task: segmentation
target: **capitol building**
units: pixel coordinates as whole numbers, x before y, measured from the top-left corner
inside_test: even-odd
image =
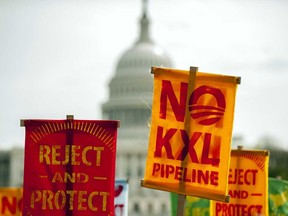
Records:
[[[170,204],[170,193],[167,192],[143,188],[140,185],[141,180],[144,176],[148,144],[149,128],[149,121],[151,113],[153,90],[153,76],[150,72],[151,66],[160,66],[171,67],[171,61],[164,51],[151,40],[149,33],[149,19],[147,15],[147,9],[146,2],[143,1],[142,15],[139,25],[140,28],[138,40],[119,58],[114,75],[110,81],[109,86],[109,97],[106,102],[102,104],[102,119],[109,120],[120,120],[120,126],[118,133],[116,163],[116,178],[128,179],[129,185],[129,192],[128,215],[137,216],[165,216],[170,215],[171,209]],[[0,187],[22,187],[24,171],[23,163],[24,159],[24,148],[14,148],[10,150],[0,151]]]
[[[143,188],[139,187],[145,171],[149,132],[149,121],[151,113],[153,90],[153,77],[150,72],[151,66],[158,66],[171,67],[172,64],[170,59],[163,49],[155,44],[150,37],[149,32],[149,27],[150,23],[147,14],[147,9],[144,1],[140,26],[139,37],[135,44],[122,55],[117,63],[115,73],[109,84],[109,98],[106,103],[102,104],[102,115],[103,119],[120,120],[120,127],[118,131],[116,166],[116,178],[127,178],[129,182],[129,215],[154,216],[170,215],[170,194],[166,192]]]

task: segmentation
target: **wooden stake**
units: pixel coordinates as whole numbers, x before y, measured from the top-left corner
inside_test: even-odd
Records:
[[[237,147],[238,150],[243,150],[243,146],[239,145]]]
[[[190,67],[188,85],[188,92],[186,102],[187,105],[189,102],[189,95],[191,95],[195,87],[195,82],[196,74],[198,71],[198,67]],[[185,209],[186,195],[178,194],[177,212],[177,216],[183,216],[185,211]],[[186,110],[184,122],[184,127],[188,134],[190,133],[190,117],[189,111],[187,106]],[[180,191],[184,191],[185,189],[185,183],[181,182],[179,182],[179,189]],[[181,167],[185,167],[187,164],[187,160],[183,160],[181,163]]]
[[[73,144],[74,135],[73,132],[73,128],[72,130],[71,128],[66,130],[66,146],[69,146],[70,149]],[[67,196],[66,198],[65,215],[67,216],[71,216],[73,215],[73,211],[69,209],[69,200]],[[73,170],[73,166],[69,163],[66,165],[65,166],[66,170],[65,171],[71,176],[72,176]],[[66,191],[73,191],[73,185],[71,181],[67,181],[66,184]],[[70,122],[72,123],[74,119],[74,116],[72,115],[66,115],[66,122],[70,123]],[[72,154],[70,150],[69,153],[69,158],[73,157],[72,156],[71,154]]]
[[[66,115],[66,120],[73,120],[74,119],[74,115]]]
[[[178,194],[177,210],[177,216],[183,216],[185,211],[185,207],[186,195]]]
[[[20,126],[23,127],[25,126],[25,120],[21,119],[20,122]]]

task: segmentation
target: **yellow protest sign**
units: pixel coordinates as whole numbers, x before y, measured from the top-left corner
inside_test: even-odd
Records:
[[[230,196],[230,200],[229,204],[213,201],[211,203],[211,215],[216,216],[220,216],[224,215],[229,216],[237,216],[248,215],[253,216],[255,215],[268,216],[268,169],[269,153],[268,151],[236,150],[231,150],[231,157],[228,182],[229,185],[228,190]]]
[[[23,189],[21,188],[0,188],[0,215],[3,216],[18,216],[22,215],[22,197]]]
[[[153,67],[154,81],[154,93],[151,125],[145,176],[142,182],[142,186],[150,188],[174,192],[179,194],[188,195],[224,201],[227,199],[227,181],[230,156],[230,146],[233,122],[236,90],[239,77],[227,76],[221,75],[164,68],[159,68]]]

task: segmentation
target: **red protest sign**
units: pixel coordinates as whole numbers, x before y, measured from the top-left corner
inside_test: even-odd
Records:
[[[34,215],[51,215],[55,216],[68,215],[98,215],[113,215],[114,209],[114,192],[115,170],[116,144],[118,121],[102,121],[80,120],[66,119],[68,120],[25,120],[24,123],[26,129],[25,146],[24,183],[23,206],[23,216]]]

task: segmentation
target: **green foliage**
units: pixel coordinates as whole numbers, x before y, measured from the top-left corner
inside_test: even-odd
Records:
[[[274,178],[281,176],[281,178],[287,180],[288,178],[288,152],[286,151],[274,150],[270,150],[270,154],[269,171],[269,177],[276,177]]]

